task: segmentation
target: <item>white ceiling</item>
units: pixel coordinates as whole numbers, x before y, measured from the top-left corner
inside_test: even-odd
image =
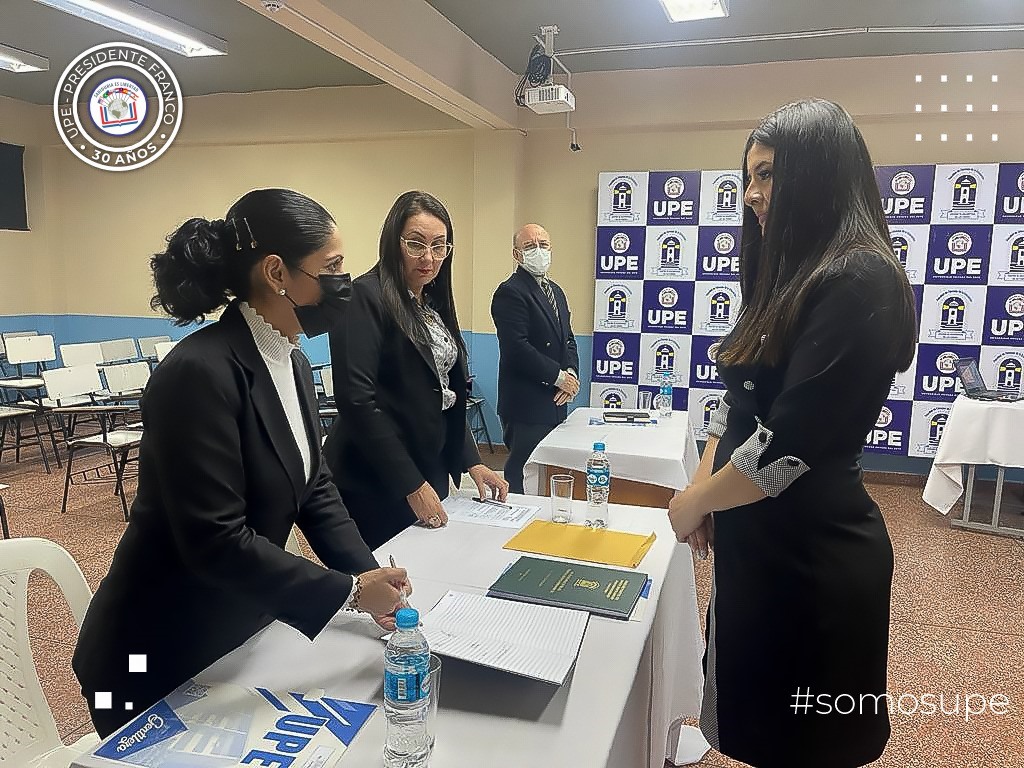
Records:
[[[190,59],[160,50],[176,74],[186,95],[306,88],[320,86],[390,84],[470,125],[509,126],[516,122],[505,79],[522,72],[539,26],[557,23],[556,53],[575,72],[741,64],[770,61],[1014,49],[1024,49],[1024,31],[867,33],[792,40],[794,34],[818,30],[1024,24],[1024,0],[730,0],[731,14],[727,19],[677,24],[669,23],[658,0],[284,0],[289,8],[276,14],[264,14],[258,0],[138,0],[142,5],[227,41],[229,56]],[[74,57],[90,47],[126,37],[28,0],[0,0],[0,42],[50,58],[49,72],[16,74],[0,70],[0,95],[40,104],[51,103],[59,74]],[[574,52],[626,46],[715,40],[714,44],[628,51]],[[783,40],[730,43],[727,38],[790,35]],[[319,29],[290,10],[321,19]]]

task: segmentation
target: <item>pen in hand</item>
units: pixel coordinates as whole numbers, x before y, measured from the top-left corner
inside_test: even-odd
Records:
[[[400,594],[402,607],[410,607],[408,601],[408,595],[407,590],[404,584],[400,589]],[[393,569],[398,567],[393,556],[394,555],[389,555],[390,564]]]

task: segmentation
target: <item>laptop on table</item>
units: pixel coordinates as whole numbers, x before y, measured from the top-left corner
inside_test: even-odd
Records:
[[[981,400],[993,400],[1007,402],[1014,402],[1024,400],[1024,395],[1018,393],[988,389],[981,374],[976,360],[969,358],[960,358],[954,364],[956,372],[969,398]]]

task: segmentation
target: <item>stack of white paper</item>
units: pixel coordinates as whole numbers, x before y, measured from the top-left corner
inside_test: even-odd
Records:
[[[422,628],[432,652],[558,685],[564,684],[576,660],[589,619],[589,612],[491,598],[484,596],[449,591],[422,620]]]

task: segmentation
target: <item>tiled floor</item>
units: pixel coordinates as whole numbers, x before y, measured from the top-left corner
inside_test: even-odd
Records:
[[[876,768],[1022,768],[1024,761],[1024,541],[951,529],[947,521],[921,502],[920,486],[872,483],[870,489],[886,516],[896,555],[890,647],[890,694],[943,693],[948,703],[959,694],[1005,694],[1011,701],[1009,714],[987,713],[976,717],[892,714],[893,736]],[[93,589],[105,572],[124,524],[109,485],[73,488],[68,515],[59,514],[62,475],[47,475],[35,464],[12,465],[8,460],[0,468],[0,481],[12,486],[5,494],[13,536],[45,536],[63,545],[76,559]],[[52,582],[37,574],[30,585],[30,635],[44,689],[63,737],[69,741],[89,731],[88,715],[69,666],[76,633],[71,615]],[[1003,519],[1024,526],[1019,486],[1008,487]],[[701,610],[707,607],[712,562],[697,562],[696,571]],[[701,761],[700,766],[741,766],[712,751]],[[484,455],[487,462],[500,466],[500,456]]]

